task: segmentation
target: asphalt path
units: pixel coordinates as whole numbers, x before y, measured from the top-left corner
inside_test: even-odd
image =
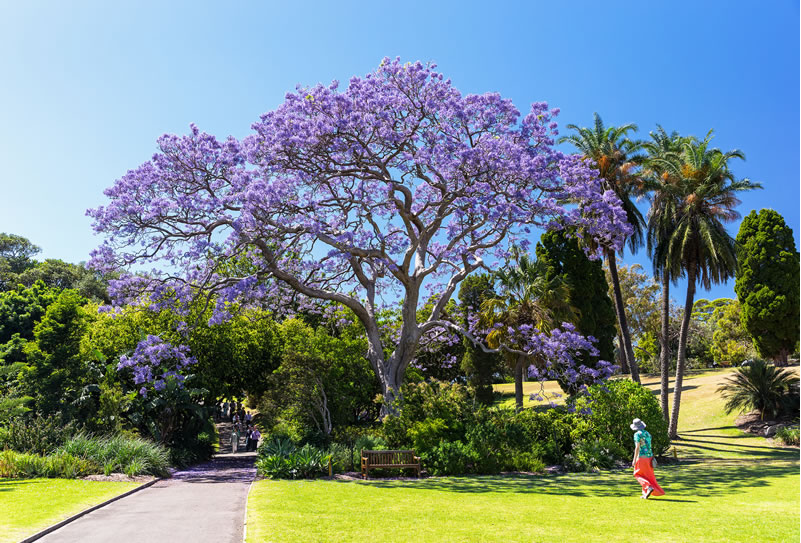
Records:
[[[220,454],[210,461],[176,473],[172,477],[90,513],[40,539],[44,543],[196,543],[200,542],[241,543],[243,535],[243,526],[248,488],[255,475],[255,453]]]

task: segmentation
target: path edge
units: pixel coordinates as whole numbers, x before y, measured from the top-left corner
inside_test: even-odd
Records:
[[[19,543],[30,543],[37,540],[66,525],[90,513],[123,498],[145,489],[164,479],[160,477],[141,485],[103,502],[90,507],[71,516],[32,535],[20,541]]]
[[[250,483],[248,487],[248,491],[246,495],[245,505],[245,509],[243,523],[243,531],[242,542],[246,543],[247,539],[247,528],[248,508],[249,500],[251,491],[255,482],[256,478],[254,478]],[[20,543],[26,543],[25,541]]]

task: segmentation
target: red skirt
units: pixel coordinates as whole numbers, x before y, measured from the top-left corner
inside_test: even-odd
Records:
[[[634,471],[634,476],[641,485],[644,493],[649,487],[653,488],[652,496],[660,496],[665,494],[664,490],[660,487],[655,478],[650,457],[642,457],[637,460]]]

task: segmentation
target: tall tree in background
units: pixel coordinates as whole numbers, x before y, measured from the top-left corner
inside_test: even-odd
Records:
[[[502,344],[513,344],[513,331],[522,327],[532,327],[542,331],[550,331],[563,321],[571,322],[575,320],[575,310],[570,302],[570,289],[560,275],[547,279],[545,264],[514,248],[513,253],[514,264],[495,273],[498,296],[485,301],[482,307],[481,323],[491,330],[486,338],[490,347],[497,347]],[[518,347],[517,352],[508,351],[504,353],[514,373],[516,409],[521,410],[523,406],[523,372],[528,364],[540,365],[543,361],[524,355]]]
[[[555,231],[543,234],[536,248],[537,259],[546,267],[545,279],[562,278],[569,288],[571,305],[575,308],[576,316],[574,323],[581,334],[594,337],[599,341],[596,345],[599,352],[597,357],[586,356],[581,363],[588,367],[595,367],[598,360],[614,361],[614,349],[613,340],[616,333],[615,323],[616,319],[613,303],[608,295],[609,289],[601,262],[590,260],[580,247],[576,238],[568,237],[564,231]],[[563,381],[559,384],[566,392],[574,394],[582,383],[581,381],[569,385]]]
[[[566,126],[576,133],[561,138],[559,142],[568,142],[575,146],[584,156],[594,162],[606,189],[612,190],[620,200],[633,231],[628,238],[629,247],[634,253],[643,241],[644,218],[631,199],[641,193],[641,182],[635,171],[638,164],[644,159],[639,153],[643,143],[629,138],[629,134],[637,131],[637,125],[631,123],[616,127],[605,127],[599,115],[594,113],[594,127],[590,128],[570,124]],[[620,291],[616,263],[616,251],[610,247],[604,247],[604,253],[609,267],[613,285],[615,308],[623,343],[622,347],[633,381],[640,382],[639,371],[633,349],[624,305]]]
[[[679,278],[671,275],[672,268],[666,264],[672,259],[664,250],[656,257],[656,246],[664,246],[676,227],[678,201],[674,192],[670,190],[670,185],[675,185],[680,179],[671,176],[672,169],[668,167],[670,158],[681,152],[682,142],[691,140],[683,138],[675,131],[669,134],[660,126],[650,133],[651,140],[643,144],[648,153],[645,176],[648,190],[651,195],[651,205],[648,213],[647,232],[647,249],[653,265],[654,275],[660,278],[662,287],[660,345],[660,403],[665,420],[669,422],[669,395],[670,345],[669,331],[670,327],[670,284]]]
[[[465,374],[468,385],[474,391],[477,401],[485,405],[490,405],[493,401],[493,390],[492,385],[494,373],[499,369],[502,363],[502,356],[497,353],[489,353],[480,348],[467,338],[462,339],[465,351],[461,364],[462,370]],[[480,310],[483,304],[488,300],[496,297],[492,277],[488,274],[478,274],[467,277],[461,284],[458,296],[466,326],[471,327],[471,323],[477,322],[480,317]]]
[[[760,356],[774,359],[778,365],[786,365],[788,356],[799,340],[799,258],[792,232],[780,214],[770,209],[763,209],[758,212],[752,210],[741,224],[737,238],[739,248],[740,268],[737,274],[735,290],[742,306],[741,319]]]
[[[724,224],[740,217],[735,208],[740,202],[736,196],[738,192],[762,187],[746,179],[737,180],[728,165],[732,159],[745,159],[740,150],[724,152],[710,146],[712,135],[711,130],[703,141],[684,141],[680,153],[673,153],[659,163],[675,182],[664,184],[665,197],[675,200],[675,225],[670,235],[654,248],[654,261],[669,266],[672,278],[686,272],[688,284],[684,312],[680,330],[673,404],[669,427],[669,435],[676,439],[683,378],[686,362],[686,350],[689,327],[697,281],[706,289],[734,276],[737,265],[735,242],[725,229]]]
[[[0,233],[0,291],[12,289],[16,284],[16,276],[30,268],[35,266],[35,261],[31,258],[42,250],[31,242],[27,238],[14,234]]]

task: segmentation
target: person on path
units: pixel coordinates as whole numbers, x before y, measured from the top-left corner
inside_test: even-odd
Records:
[[[248,411],[246,411],[245,416],[245,421],[249,426],[252,420],[252,416],[250,412]]]
[[[235,423],[232,427],[231,441],[232,451],[234,454],[238,452],[239,438],[239,432],[238,428]]]
[[[261,437],[261,434],[258,429],[254,426],[251,435],[253,451],[257,451],[259,441]]]
[[[660,487],[655,478],[653,470],[655,461],[653,457],[651,446],[651,434],[645,430],[646,424],[636,417],[629,427],[635,432],[634,437],[635,447],[634,456],[632,462],[635,477],[642,487],[642,498],[647,499],[651,496],[661,496],[665,494],[664,490]]]

